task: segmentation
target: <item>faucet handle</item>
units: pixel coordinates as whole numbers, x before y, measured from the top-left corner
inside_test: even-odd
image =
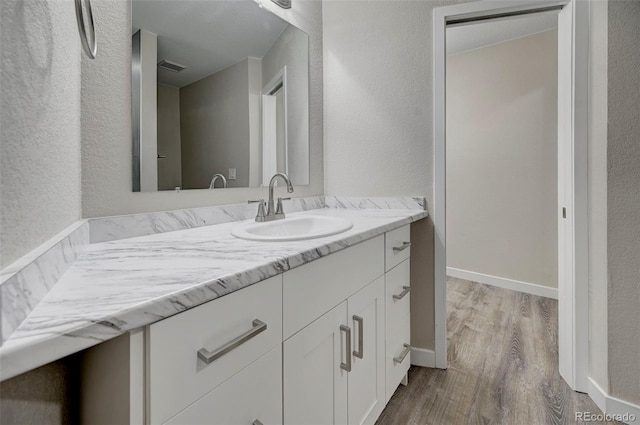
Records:
[[[265,203],[264,199],[259,199],[261,200],[251,200],[247,202],[250,203],[259,203],[257,213],[255,219],[256,222],[264,222],[265,220],[266,214],[265,207]]]
[[[257,200],[250,200],[247,202],[248,204],[257,203],[264,203],[265,201],[264,199],[261,199]]]
[[[276,215],[280,215],[284,216],[284,214],[282,202],[284,200],[288,200],[292,199],[290,197],[284,198],[279,197],[277,200],[276,212],[275,213]]]

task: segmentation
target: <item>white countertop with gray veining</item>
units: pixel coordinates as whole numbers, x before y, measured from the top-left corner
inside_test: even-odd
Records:
[[[239,221],[155,234],[88,245],[67,271],[0,348],[1,378],[5,379],[97,344],[127,332],[155,322],[376,236],[427,216],[427,211],[416,210],[324,208],[294,213],[289,216],[305,214],[340,216],[350,219],[354,224],[353,228],[341,234],[316,239],[287,242],[258,242],[239,239],[231,235],[232,228],[252,220]]]

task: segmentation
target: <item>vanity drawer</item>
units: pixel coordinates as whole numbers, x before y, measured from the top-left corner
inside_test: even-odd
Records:
[[[210,392],[168,421],[166,425],[190,425],[213,424],[238,425],[249,425],[257,422],[266,425],[282,424],[283,420],[282,405],[282,345],[277,347]]]
[[[410,314],[410,260],[405,260],[385,274],[385,299],[386,325],[388,329],[395,329],[401,326],[410,327],[410,321],[408,318]]]
[[[402,227],[386,233],[385,236],[385,271],[388,271],[403,261],[410,257],[410,225],[406,225]]]
[[[384,274],[384,235],[374,238],[286,272],[283,278],[283,329],[284,339],[288,338],[368,284]]]
[[[386,379],[386,401],[388,402],[391,397],[408,372],[411,362],[411,358],[410,348],[406,347],[410,342],[410,329],[409,322],[410,318],[408,314],[406,317],[406,326],[399,325],[387,330],[386,353],[385,359]]]
[[[282,274],[148,326],[148,387],[150,423],[155,424],[163,423],[282,342]],[[234,340],[238,342],[234,347],[208,364],[199,357],[199,351],[206,356]],[[266,324],[265,330],[260,322]],[[246,337],[238,341],[241,336]]]

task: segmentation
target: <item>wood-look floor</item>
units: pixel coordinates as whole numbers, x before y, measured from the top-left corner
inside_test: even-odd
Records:
[[[586,394],[574,393],[561,378],[558,371],[557,319],[557,301],[550,299],[453,278],[448,279],[447,298],[448,370],[412,367],[409,372],[409,383],[407,387],[400,386],[379,418],[377,424],[431,424],[438,425],[493,424],[530,425],[545,424],[575,424],[575,412],[586,411],[596,414],[601,412]]]

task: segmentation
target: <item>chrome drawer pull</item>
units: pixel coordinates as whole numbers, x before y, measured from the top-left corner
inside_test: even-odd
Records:
[[[358,325],[358,344],[359,350],[355,350],[353,351],[353,355],[358,358],[363,359],[363,318],[359,316],[355,315],[354,314],[353,319]]]
[[[212,351],[210,351],[205,348],[201,348],[197,353],[198,358],[205,362],[207,364],[209,364],[222,356],[236,348],[267,329],[267,324],[255,318],[252,323],[253,327],[252,329],[237,337],[216,349]]]
[[[394,294],[392,295],[393,299],[398,300],[402,299],[403,298],[410,292],[411,288],[408,286],[403,286],[403,291],[399,294]]]
[[[393,251],[396,253],[400,252],[411,246],[411,242],[403,242],[403,244],[402,245],[393,247]]]
[[[344,325],[340,325],[340,331],[344,331],[346,334],[346,363],[341,363],[340,368],[350,373],[352,368],[351,359],[351,329]]]
[[[410,351],[411,347],[410,345],[405,343],[404,345],[403,343],[404,348],[402,352],[397,356],[393,358],[394,363],[398,363],[396,364],[402,363]]]
[[[252,424],[253,425],[263,425],[263,423],[257,419],[253,421]]]

